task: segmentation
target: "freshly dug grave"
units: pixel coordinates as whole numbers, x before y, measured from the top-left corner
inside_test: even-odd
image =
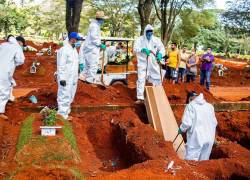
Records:
[[[250,177],[249,172],[249,151],[234,143],[226,142],[222,155],[220,155],[220,150],[213,155],[216,160],[196,163],[183,161],[179,159],[173,150],[171,142],[165,142],[149,125],[142,123],[143,120],[136,114],[136,110],[129,108],[128,109],[117,111],[104,111],[89,113],[73,114],[73,119],[72,124],[78,147],[82,161],[81,165],[77,167],[81,173],[88,177],[97,176],[98,179],[119,179],[123,177],[128,178],[135,177],[141,179],[152,177],[160,179],[167,178],[177,178],[184,179],[187,177],[194,179],[216,179],[228,179],[234,177]],[[10,175],[18,166],[13,159],[15,155],[15,141],[13,141],[14,145],[11,150],[13,154],[1,164],[0,168],[6,175]],[[51,167],[44,167],[45,171],[32,166],[27,170],[20,171],[15,177],[33,177],[38,173],[56,171]],[[166,167],[172,159],[175,163],[175,167],[180,168],[175,171],[164,172]],[[65,171],[62,169],[52,175],[56,177],[64,176]],[[13,133],[8,131],[4,138]],[[15,121],[17,125],[23,121]],[[231,156],[224,154],[233,154]],[[28,175],[27,171],[32,173]],[[18,107],[12,106],[13,109]],[[219,147],[224,143],[222,142]]]
[[[217,130],[218,135],[226,138],[231,140],[232,141],[236,141],[243,146],[249,149],[250,149],[250,111],[244,111],[242,112],[222,112],[216,113],[217,118],[219,122],[218,121],[219,124]]]
[[[220,144],[216,147],[220,149],[224,147],[227,149],[223,149],[223,154],[231,154],[226,157],[213,153],[217,160],[209,161],[208,165],[204,165],[201,163],[189,162],[185,162],[179,159],[173,151],[172,143],[164,141],[152,128],[147,125],[143,124],[133,109],[126,109],[115,112],[99,112],[91,114],[87,113],[83,113],[76,116],[80,119],[77,123],[82,124],[79,126],[87,128],[87,133],[91,143],[95,149],[97,156],[104,162],[110,162],[105,158],[123,160],[125,170],[117,171],[114,173],[102,173],[95,178],[98,179],[123,179],[130,178],[134,179],[157,178],[162,179],[167,177],[170,178],[179,178],[184,179],[187,177],[197,179],[212,179],[216,178],[225,179],[232,177],[236,175],[239,177],[250,177],[249,166],[249,151],[236,144],[227,141],[225,142],[219,139]],[[175,163],[175,167],[181,167],[181,169],[176,170],[175,176],[172,171],[164,172],[168,164],[172,159]],[[220,163],[222,167],[213,166]],[[247,158],[239,158],[242,154]],[[116,162],[121,165],[122,164],[121,160]],[[120,150],[118,154],[114,149]],[[119,158],[112,158],[115,156],[120,156]],[[209,173],[213,169],[214,174]],[[112,127],[112,131],[107,127]],[[100,126],[96,126],[97,123]],[[228,162],[222,164],[222,162]],[[126,169],[131,166],[131,168]]]

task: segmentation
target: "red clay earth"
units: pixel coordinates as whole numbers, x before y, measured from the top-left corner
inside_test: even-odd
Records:
[[[77,114],[73,114],[73,119],[72,123],[78,146],[82,162],[77,168],[85,175],[90,178],[105,179],[187,179],[230,179],[250,179],[250,151],[236,143],[231,143],[228,139],[238,142],[246,147],[249,141],[249,112],[231,112],[217,113],[218,125],[218,135],[228,138],[225,139],[218,137],[220,144],[213,149],[212,157],[215,160],[200,162],[184,161],[179,159],[173,150],[171,142],[166,142],[147,124],[143,124],[148,121],[145,116],[146,113],[140,109],[132,107],[124,110],[116,111],[85,112]],[[33,77],[23,75],[27,70],[36,54],[32,53],[26,53],[27,59],[26,64],[16,70],[15,77],[19,87],[29,87],[40,88],[39,90],[30,94],[7,106],[7,113],[10,119],[7,121],[0,120],[0,178],[7,177],[9,173],[14,172],[19,165],[15,162],[14,157],[16,152],[15,148],[19,134],[20,127],[23,121],[30,113],[23,112],[18,108],[24,106],[35,106],[28,101],[29,95],[33,94],[37,96],[39,101],[38,105],[43,105],[56,104],[56,93],[57,89],[53,75],[55,68],[55,57],[51,56],[47,56],[41,57],[41,64],[47,72]],[[135,89],[126,87],[122,85],[115,85],[105,90],[98,88],[94,88],[79,81],[79,86],[74,105],[83,104],[133,104],[135,97]],[[181,84],[177,85],[163,84],[171,103],[185,103],[186,91],[195,89],[198,92],[203,92],[206,98],[210,102],[220,102],[202,87],[197,84]],[[34,167],[30,167],[17,173],[14,177],[16,179],[30,179],[40,176],[45,179],[73,179],[72,174],[58,168],[44,167],[41,170]],[[171,172],[164,172],[167,165],[171,160],[175,161],[174,167],[180,166],[181,169],[176,170],[176,176]],[[173,109],[179,124],[183,111],[183,109]],[[243,136],[245,140],[241,140]]]
[[[214,86],[216,87],[211,87],[211,88],[210,92],[213,93],[214,96],[224,101],[249,101],[250,93],[250,86],[248,87],[226,87]]]
[[[229,70],[225,71],[223,77],[219,77],[218,74],[217,70],[213,71],[212,77],[211,79],[212,85],[217,86],[228,86],[235,87],[246,86],[250,87],[250,73],[246,73],[245,67],[247,66],[245,65],[241,66],[237,66],[237,64],[235,64],[229,63],[218,58],[216,58],[215,62],[217,63],[224,64],[224,66],[229,68]]]

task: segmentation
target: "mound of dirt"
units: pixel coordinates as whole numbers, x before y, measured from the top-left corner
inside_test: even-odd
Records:
[[[67,169],[54,168],[46,167],[41,168],[37,167],[39,168],[27,168],[23,170],[18,171],[16,175],[12,178],[13,180],[28,179],[34,179],[34,178],[38,180],[42,180],[47,179],[45,180],[63,179],[76,179],[76,177]]]
[[[203,93],[205,98],[208,102],[215,103],[213,102],[218,102],[221,100],[216,99],[212,94],[203,87],[196,83],[187,83],[175,84],[175,85],[167,83],[164,83],[164,88],[167,96],[168,96],[170,103],[175,104],[185,104],[186,102],[187,92],[190,91],[195,91],[198,93]]]
[[[245,98],[243,98],[239,101],[250,101],[250,96],[249,96]]]

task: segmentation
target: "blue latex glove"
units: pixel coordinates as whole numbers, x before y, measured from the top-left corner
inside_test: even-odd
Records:
[[[80,73],[81,72],[84,70],[84,64],[79,64]]]
[[[142,48],[141,52],[146,54],[148,57],[150,54],[150,50],[146,48]]]
[[[161,53],[159,51],[156,55],[156,58],[159,63],[161,61],[163,57]]]
[[[101,44],[100,47],[101,49],[105,50],[106,49],[106,45],[105,44]]]
[[[183,134],[183,133],[179,127],[178,132],[178,134]]]

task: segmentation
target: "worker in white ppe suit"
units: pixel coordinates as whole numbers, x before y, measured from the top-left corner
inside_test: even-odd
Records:
[[[79,79],[85,81],[86,79],[85,74],[86,76],[86,62],[84,54],[84,43],[82,43],[80,47],[79,54],[79,63],[80,61],[79,70],[80,70]]]
[[[188,98],[189,103],[186,107],[178,133],[181,134],[187,131],[187,137],[186,150],[185,159],[188,160],[196,160],[194,161],[208,160],[215,140],[215,135],[216,131],[217,121],[215,116],[214,107],[205,100],[202,93],[198,95],[193,91],[188,93]]]
[[[13,35],[9,35],[7,39],[8,42],[14,43],[20,45],[20,46],[22,49],[26,46],[25,41],[25,39],[21,36],[19,36],[15,38],[14,37]],[[13,66],[12,69],[12,74],[11,72],[12,76],[11,85],[11,90],[10,94],[9,101],[14,102],[15,98],[13,94],[13,88],[16,87],[17,84],[16,83],[15,79],[13,77],[15,70],[16,66]]]
[[[143,103],[144,97],[144,92],[145,84],[146,79],[155,86],[160,85],[161,85],[161,81],[160,68],[159,63],[161,63],[162,59],[162,58],[165,54],[165,49],[163,44],[161,40],[153,35],[153,28],[151,25],[147,25],[144,31],[144,35],[135,40],[134,51],[136,53],[137,57],[137,69],[138,73],[137,86],[137,99],[136,103],[139,104],[139,103]]]
[[[58,90],[57,99],[58,107],[58,111],[57,113],[63,117],[65,119],[70,119],[68,115],[70,114],[71,110],[70,106],[73,101],[76,91],[77,87],[78,75],[79,62],[78,53],[76,48],[75,45],[80,37],[79,36],[76,32],[70,32],[68,41],[64,41],[64,44],[62,48],[58,51],[57,60],[57,72]]]
[[[82,80],[87,82],[88,83],[95,83],[95,77],[97,73],[99,61],[100,51],[100,49],[106,50],[106,46],[105,45],[101,43],[101,33],[100,26],[104,23],[104,19],[106,19],[106,18],[103,11],[100,11],[96,12],[96,18],[91,21],[83,49],[82,47],[83,53],[82,57],[85,58],[85,68]]]
[[[21,47],[13,36],[8,38],[8,42],[2,43],[0,46],[0,97],[0,118],[4,119],[8,119],[8,117],[4,114],[6,105],[10,97],[11,92],[13,87],[13,83],[15,83],[13,76],[15,69],[15,67],[23,64],[25,59],[22,48]]]

